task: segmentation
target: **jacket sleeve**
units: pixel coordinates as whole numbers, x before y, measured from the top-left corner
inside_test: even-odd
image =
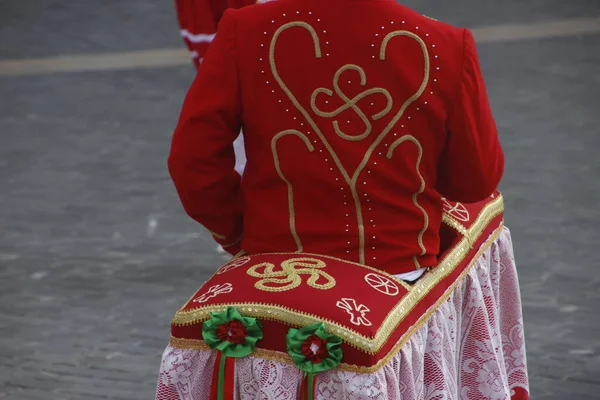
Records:
[[[498,137],[497,129],[492,113],[480,67],[479,60],[474,39],[471,32],[465,29],[464,33],[463,56],[463,62],[458,92],[448,118],[448,134],[446,146],[440,162],[437,188],[441,195],[455,201],[468,202],[475,202],[483,200],[495,191],[502,177],[504,166],[504,155]]]
[[[178,124],[174,133],[168,163],[170,173],[184,208],[191,217],[203,225],[212,233],[215,240],[233,255],[238,252],[243,230],[242,223],[241,176],[234,170],[235,162],[233,143],[241,129],[241,108],[239,82],[237,70],[235,26],[233,11],[226,11],[222,20],[219,32],[207,53],[204,61],[185,99]]]

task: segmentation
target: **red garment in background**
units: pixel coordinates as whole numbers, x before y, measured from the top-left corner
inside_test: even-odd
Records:
[[[175,0],[178,20],[180,27],[180,33],[191,53],[194,64],[197,68],[204,57],[205,53],[213,39],[217,30],[218,23],[222,15],[227,8],[240,8],[250,4],[254,4],[257,0]]]

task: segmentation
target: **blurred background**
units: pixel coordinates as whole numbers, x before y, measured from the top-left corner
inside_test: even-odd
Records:
[[[166,169],[166,154],[184,95],[195,73],[180,37],[172,1],[149,0],[80,0],[0,0],[0,397],[13,400],[96,399],[153,399],[161,352],[168,341],[170,317],[223,261],[208,234],[184,215]],[[506,201],[506,224],[512,231],[523,296],[532,399],[600,399],[600,209],[600,0],[418,0],[408,0],[404,3],[433,18],[474,29],[488,88],[506,154],[506,173],[501,187]]]

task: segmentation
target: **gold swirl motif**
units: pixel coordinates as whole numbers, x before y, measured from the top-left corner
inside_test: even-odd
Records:
[[[392,143],[386,155],[388,159],[392,158],[395,148],[404,142],[409,141],[415,145],[418,151],[418,155],[415,168],[420,180],[420,187],[412,196],[413,204],[422,212],[423,216],[424,224],[418,236],[418,243],[421,249],[421,256],[425,255],[426,251],[423,241],[423,236],[428,228],[429,222],[428,215],[425,209],[418,203],[418,196],[424,192],[425,188],[425,180],[422,175],[420,170],[420,166],[423,154],[423,149],[419,141],[413,135],[404,135]],[[421,267],[416,257],[413,257],[413,261],[416,269],[420,269]]]
[[[300,138],[304,143],[310,152],[314,152],[314,147],[303,133],[296,130],[290,129],[281,132],[274,136],[271,142],[272,153],[273,155],[275,167],[280,178],[286,183],[288,192],[288,202],[289,220],[290,230],[297,246],[297,252],[302,252],[303,248],[301,240],[296,229],[293,187],[290,181],[285,176],[282,171],[277,150],[277,141],[281,138],[287,135],[294,135]]]
[[[294,21],[283,25],[276,30],[271,41],[269,51],[269,60],[271,71],[276,82],[295,107],[303,116],[315,132],[330,155],[345,181],[350,188],[355,207],[359,240],[359,263],[366,264],[365,249],[365,232],[361,201],[357,189],[357,183],[360,175],[375,150],[398,122],[408,107],[418,99],[424,92],[429,81],[430,71],[430,59],[426,44],[420,37],[411,32],[402,30],[389,33],[382,41],[379,58],[381,60],[385,60],[387,46],[390,40],[397,36],[405,36],[416,41],[422,49],[424,60],[424,74],[422,83],[416,92],[404,102],[396,114],[373,142],[366,152],[360,164],[351,176],[342,164],[340,159],[309,113],[299,102],[293,93],[285,83],[279,74],[275,60],[275,49],[280,35],[285,31],[294,27],[304,28],[310,35],[314,44],[315,58],[320,59],[322,55],[319,39],[315,29],[307,23],[302,21]]]
[[[381,94],[385,96],[387,101],[386,107],[381,111],[371,116],[372,120],[377,120],[388,114],[392,107],[392,98],[389,92],[382,88],[371,88],[360,93],[351,99],[343,92],[339,85],[342,74],[347,71],[352,70],[359,72],[361,86],[365,86],[367,82],[365,72],[360,66],[352,64],[347,64],[338,69],[333,79],[333,85],[335,92],[345,103],[333,111],[327,112],[320,110],[316,104],[317,96],[322,93],[329,97],[333,96],[334,92],[326,88],[319,88],[314,91],[311,97],[311,107],[316,115],[326,118],[333,118],[346,110],[351,109],[356,113],[363,122],[365,126],[365,130],[362,134],[356,135],[348,135],[339,128],[339,123],[336,119],[333,123],[334,130],[339,137],[350,141],[358,141],[364,139],[369,136],[372,130],[372,125],[369,119],[357,104],[361,100],[373,94]]]
[[[275,265],[267,262],[258,264],[251,267],[247,270],[247,275],[262,279],[255,283],[254,287],[262,291],[275,292],[281,292],[294,289],[301,285],[302,281],[301,275],[310,275],[305,284],[313,288],[321,290],[327,290],[333,288],[336,284],[336,280],[329,274],[321,270],[326,267],[326,263],[322,260],[311,258],[294,258],[282,261],[280,270],[276,270]],[[318,283],[320,278],[324,279],[326,283]]]

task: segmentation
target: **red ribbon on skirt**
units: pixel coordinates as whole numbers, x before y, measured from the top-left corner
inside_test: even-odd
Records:
[[[310,373],[304,373],[304,375],[300,387],[298,399],[301,400],[313,400],[316,395],[316,374]]]
[[[210,396],[210,400],[234,400],[235,358],[230,357],[226,357],[218,350],[213,373]]]

